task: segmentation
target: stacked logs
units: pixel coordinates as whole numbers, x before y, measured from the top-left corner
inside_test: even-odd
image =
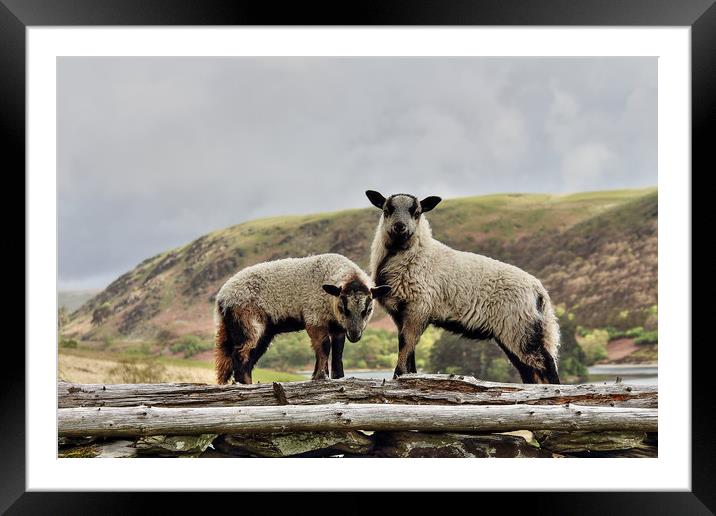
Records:
[[[59,456],[63,457],[84,456],[320,457],[536,457],[589,456],[652,457],[657,455],[657,413],[658,395],[656,387],[620,384],[602,385],[529,385],[486,382],[462,375],[412,375],[393,380],[347,378],[338,380],[226,386],[195,384],[138,384],[96,385],[60,383],[58,389]]]

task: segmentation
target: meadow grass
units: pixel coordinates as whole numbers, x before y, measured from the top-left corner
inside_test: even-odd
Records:
[[[58,371],[60,379],[77,383],[116,383],[121,382],[116,376],[117,367],[129,361],[135,361],[140,365],[146,361],[151,361],[161,366],[161,372],[155,381],[168,382],[215,383],[213,362],[206,360],[199,360],[168,357],[154,357],[137,359],[136,355],[88,349],[63,349],[59,349],[58,364]],[[308,380],[305,376],[297,374],[258,368],[253,370],[253,382],[258,383],[300,381]]]

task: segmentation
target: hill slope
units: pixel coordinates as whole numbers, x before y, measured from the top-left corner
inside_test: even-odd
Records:
[[[522,267],[542,280],[556,304],[562,304],[574,312],[580,324],[589,326],[654,324],[657,287],[657,192],[652,189],[597,192],[562,196],[518,194],[496,195],[445,200],[429,217],[435,237],[458,249],[481,253]],[[372,208],[314,215],[270,218],[248,222],[208,234],[187,245],[150,258],[119,278],[75,312],[63,333],[81,338],[97,338],[120,335],[139,338],[152,338],[162,329],[176,335],[193,334],[208,336],[213,332],[213,298],[223,282],[240,268],[265,260],[327,252],[342,253],[367,269],[370,242],[380,213]],[[102,306],[105,317],[93,321],[93,313]]]

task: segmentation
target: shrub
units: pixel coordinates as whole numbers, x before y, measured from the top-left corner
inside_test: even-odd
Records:
[[[204,341],[195,335],[185,335],[176,343],[169,347],[173,353],[183,353],[184,358],[189,358],[203,351],[212,349],[212,344]]]
[[[584,337],[588,335],[590,332],[590,330],[580,325],[577,325],[576,330],[576,334],[580,336],[580,337]]]
[[[644,328],[640,326],[629,329],[625,332],[625,336],[631,338],[639,338],[644,332]]]
[[[92,318],[92,324],[97,325],[101,324],[110,316],[112,312],[111,306],[107,301],[93,311]]]
[[[313,365],[314,353],[311,347],[309,338],[305,332],[298,332],[280,335],[275,337],[267,352],[263,355],[259,361],[259,367],[264,367],[282,371],[302,369]]]
[[[163,345],[165,345],[177,338],[177,335],[172,331],[168,329],[162,329],[157,333],[156,338],[157,342]]]
[[[654,330],[652,331],[644,332],[638,337],[634,340],[635,344],[649,344],[658,342],[658,330]]]
[[[470,375],[483,380],[506,382],[519,382],[519,376],[499,347],[492,341],[477,341],[463,338],[448,332],[442,332],[441,336],[434,344],[431,350],[428,370],[435,372]]]
[[[580,345],[586,357],[586,364],[590,365],[607,357],[607,344],[609,340],[609,335],[606,330],[596,329],[581,339]]]
[[[577,326],[571,313],[563,312],[558,316],[561,336],[561,343],[559,353],[559,373],[561,377],[568,376],[586,377],[588,373],[587,368],[585,364],[587,360],[584,352],[576,340]]]
[[[59,346],[62,348],[75,349],[78,347],[78,343],[76,340],[70,339],[61,339],[59,342]]]

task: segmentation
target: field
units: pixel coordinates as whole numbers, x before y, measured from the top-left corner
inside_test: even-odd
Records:
[[[117,353],[86,349],[60,349],[58,360],[58,376],[62,380],[78,383],[133,383],[129,380],[142,380],[147,383],[178,382],[201,383],[215,383],[213,364],[210,360],[197,360],[167,357],[138,358],[124,353]],[[303,376],[294,374],[263,369],[255,369],[253,375],[254,382],[290,381],[305,380]]]

